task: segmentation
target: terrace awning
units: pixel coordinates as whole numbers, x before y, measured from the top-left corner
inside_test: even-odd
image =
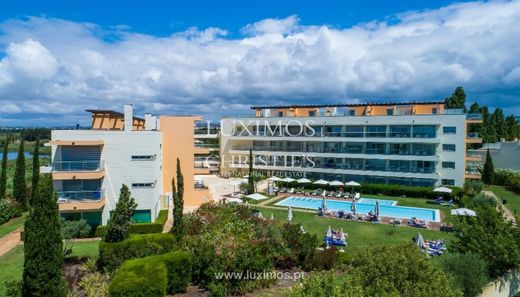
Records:
[[[260,200],[267,199],[268,197],[258,193],[254,193],[246,196],[244,197],[247,198],[255,200]]]

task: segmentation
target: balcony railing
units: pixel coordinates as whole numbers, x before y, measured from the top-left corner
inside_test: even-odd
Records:
[[[360,147],[344,147],[340,148],[330,147],[322,148],[316,147],[304,149],[302,148],[290,147],[286,148],[266,146],[253,146],[253,151],[283,152],[291,152],[314,153],[333,153],[356,154],[368,154],[391,155],[405,155],[428,156],[435,156],[436,154],[435,150],[416,149],[400,150],[388,150],[390,151],[379,149],[364,149]],[[232,147],[233,150],[244,151],[249,151],[250,146],[244,146],[236,145]]]
[[[53,171],[73,172],[78,171],[98,171],[103,170],[104,161],[97,161],[85,160],[83,161],[54,161],[52,164]]]
[[[60,202],[83,201],[98,201],[104,198],[104,190],[102,189],[100,190],[92,190],[86,191],[88,190],[72,191],[59,191],[57,192],[58,196]]]
[[[482,114],[470,113],[471,114],[467,114],[466,119],[469,120],[481,120],[483,119]]]
[[[479,138],[479,133],[477,132],[470,132],[472,133],[468,133],[467,137],[470,138]]]
[[[197,148],[217,148],[220,146],[217,144],[212,144],[200,143],[196,143],[193,145]]]

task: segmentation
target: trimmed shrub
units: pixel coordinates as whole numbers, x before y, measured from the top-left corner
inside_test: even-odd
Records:
[[[168,210],[161,210],[158,215],[157,220],[153,223],[135,223],[130,225],[129,232],[131,234],[143,234],[158,233],[162,233],[165,224],[167,220]],[[107,226],[99,226],[96,228],[95,235],[97,237],[102,237],[106,234]]]
[[[168,284],[168,273],[164,263],[162,263],[160,258],[150,257],[131,260],[125,262],[117,271],[109,287],[109,297],[162,297],[166,296]]]
[[[112,243],[102,241],[99,248],[100,252],[99,263],[101,267],[105,268],[109,271],[113,271],[120,266],[126,260],[137,258],[142,258],[147,256],[164,254],[173,250],[175,245],[175,240],[171,234],[160,234],[133,235],[129,238],[120,242]]]
[[[188,286],[191,280],[191,276],[192,262],[191,256],[188,252],[184,251],[175,251],[159,256],[166,268],[168,273],[168,293],[174,294],[172,293],[186,292]]]
[[[0,225],[5,223],[11,219],[15,217],[17,217],[21,215],[22,211],[15,205],[8,200],[6,199],[2,199],[4,200],[0,200]]]

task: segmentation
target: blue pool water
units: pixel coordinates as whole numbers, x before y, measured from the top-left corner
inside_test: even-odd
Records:
[[[424,220],[440,222],[440,215],[438,210],[432,209],[411,207],[395,206],[395,204],[390,204],[386,201],[395,202],[391,200],[384,200],[362,198],[359,202],[356,203],[356,213],[361,214],[366,214],[370,211],[374,212],[376,200],[380,201],[380,216],[409,219],[413,217]],[[275,203],[276,206],[281,206],[310,209],[314,209],[316,210],[321,207],[322,199],[316,198],[292,196]],[[338,211],[342,210],[346,212],[351,212],[351,201],[341,201],[328,199],[326,200],[327,210]],[[360,203],[362,202],[369,202],[367,203]]]
[[[374,205],[375,207],[376,201],[380,203],[378,204],[381,206],[395,206],[397,203],[397,201],[393,200],[371,199],[373,198],[360,198],[357,203],[360,204],[365,204]]]

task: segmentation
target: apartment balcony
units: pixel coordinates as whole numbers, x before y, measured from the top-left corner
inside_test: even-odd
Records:
[[[466,169],[465,174],[465,178],[468,179],[481,179],[481,174],[478,170],[474,169]]]
[[[467,137],[466,138],[466,143],[469,143],[478,144],[482,143],[482,138],[480,138],[478,133],[474,132],[475,133],[468,133]]]
[[[194,153],[197,154],[208,154],[211,152],[220,150],[219,149],[219,145],[217,144],[196,143],[195,143],[194,146]]]
[[[466,161],[475,162],[481,162],[482,160],[482,156],[478,154],[466,153],[465,159]]]
[[[197,139],[215,139],[219,137],[219,131],[215,129],[195,129],[194,132],[194,138]]]
[[[62,211],[94,210],[102,209],[105,204],[105,197],[104,190],[100,190],[88,191],[89,190],[69,191],[57,191],[58,198],[59,210]]]
[[[67,146],[99,146],[104,145],[104,141],[102,140],[72,140],[74,141],[66,140],[53,140],[48,143],[48,145]]]
[[[473,124],[478,124],[483,123],[483,121],[482,114],[467,114],[466,119],[466,123]]]
[[[99,179],[104,177],[104,162],[102,161],[82,160],[84,161],[54,161],[52,164],[52,175],[54,180],[61,180],[84,179]]]

